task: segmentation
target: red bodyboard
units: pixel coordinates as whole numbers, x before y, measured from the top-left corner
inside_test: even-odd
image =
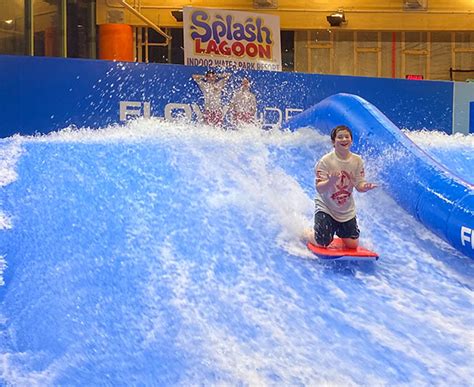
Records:
[[[325,248],[317,246],[308,241],[307,245],[308,249],[318,256],[323,259],[334,260],[378,260],[378,254],[374,252],[359,246],[355,249],[351,249],[345,248],[342,239],[338,238],[334,238],[330,245]]]

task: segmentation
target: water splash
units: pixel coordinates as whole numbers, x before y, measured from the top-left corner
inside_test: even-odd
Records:
[[[472,166],[474,163],[474,134],[466,134],[458,133],[450,135],[443,132],[421,131],[405,131],[406,135],[426,152],[439,162],[445,166],[451,171],[458,176],[469,183],[474,184],[474,170]]]
[[[17,177],[4,188],[2,205],[15,221],[2,237],[8,263],[2,297],[0,330],[2,359],[0,373],[7,384],[77,385],[84,384],[266,384],[303,385],[468,384],[474,376],[470,363],[474,350],[466,338],[473,324],[472,263],[404,213],[382,189],[356,197],[363,244],[380,252],[381,260],[375,264],[319,262],[306,252],[299,239],[302,229],[312,224],[315,161],[332,146],[328,138],[306,129],[297,132],[263,131],[251,127],[238,131],[153,120],[136,120],[124,126],[111,126],[98,131],[70,128],[52,135],[17,139],[22,154],[12,165]],[[383,167],[383,158],[368,162],[367,171],[375,177]]]

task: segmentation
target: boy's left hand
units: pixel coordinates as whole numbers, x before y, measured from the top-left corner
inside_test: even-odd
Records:
[[[367,191],[371,190],[378,187],[378,185],[374,183],[366,182],[364,185],[364,190]]]
[[[362,192],[366,192],[373,189],[378,187],[378,185],[374,183],[366,182],[364,182],[360,184],[358,188],[358,191]]]

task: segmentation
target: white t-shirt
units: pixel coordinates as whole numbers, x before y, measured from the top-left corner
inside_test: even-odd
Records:
[[[335,185],[331,187],[325,192],[319,193],[315,200],[316,206],[316,211],[322,211],[330,215],[339,222],[344,222],[348,221],[356,216],[355,202],[352,193],[355,186],[365,180],[364,164],[362,159],[359,155],[352,153],[347,160],[340,159],[333,150],[321,158],[321,160],[316,164],[315,169],[316,178],[326,179],[329,173],[339,173],[339,178]]]
[[[239,89],[234,95],[231,102],[231,107],[232,111],[239,113],[247,113],[251,115],[255,115],[256,111],[256,106],[257,104],[255,95],[249,90]]]
[[[198,79],[196,82],[200,88],[203,94],[204,98],[204,111],[222,111],[222,106],[221,99],[222,93],[228,79],[220,79],[213,82]]]

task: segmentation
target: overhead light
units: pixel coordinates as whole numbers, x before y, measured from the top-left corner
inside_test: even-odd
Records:
[[[403,9],[406,11],[426,11],[428,7],[428,0],[404,0]]]
[[[11,19],[6,19],[8,20],[0,20],[0,28],[4,30],[14,30],[15,28],[15,20]]]
[[[176,11],[171,11],[172,16],[174,17],[177,22],[183,22],[183,11],[181,10],[174,10]]]
[[[333,13],[328,16],[327,15],[327,20],[331,26],[336,27],[338,27],[342,25],[347,23],[346,21],[344,12],[341,10],[338,11]]]
[[[261,8],[278,8],[278,0],[253,0],[253,7],[258,9]]]

